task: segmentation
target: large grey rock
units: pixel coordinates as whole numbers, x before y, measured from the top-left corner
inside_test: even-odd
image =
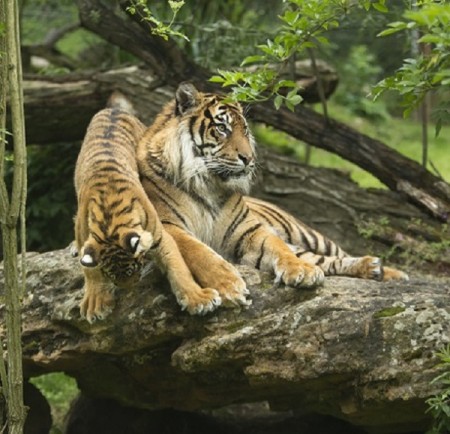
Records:
[[[292,410],[297,414],[317,413],[337,417],[374,432],[403,432],[425,428],[429,422],[424,401],[437,391],[438,386],[429,383],[440,372],[435,352],[450,342],[450,279],[414,276],[406,283],[381,283],[340,277],[328,278],[323,287],[308,291],[273,285],[271,277],[245,267],[239,268],[251,290],[253,305],[242,310],[219,309],[206,317],[193,317],[180,310],[166,282],[156,271],[152,271],[138,289],[131,291],[118,291],[116,309],[106,321],[90,325],[79,317],[78,307],[83,281],[77,262],[66,249],[42,254],[27,254],[27,292],[24,298],[23,317],[24,368],[26,376],[61,370],[75,377],[82,392],[91,397],[115,399],[125,405],[151,409],[173,408],[181,410],[213,409],[236,403],[267,401],[276,410]],[[0,285],[4,285],[3,276],[0,268]]]

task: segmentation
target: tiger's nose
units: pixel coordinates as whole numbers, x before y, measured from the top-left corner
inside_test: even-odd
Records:
[[[247,155],[239,153],[238,156],[238,158],[242,161],[245,166],[247,166],[253,161],[253,157],[251,155]]]

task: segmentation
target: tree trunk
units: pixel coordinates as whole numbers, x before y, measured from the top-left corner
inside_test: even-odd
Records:
[[[12,192],[9,199],[3,175],[4,148],[2,144],[0,156],[2,166],[0,184],[0,224],[2,231],[2,242],[5,261],[5,294],[6,316],[5,320],[6,328],[6,344],[7,348],[6,359],[8,368],[7,383],[2,384],[6,392],[6,397],[8,432],[14,434],[22,434],[26,415],[23,400],[23,385],[21,331],[21,296],[24,288],[19,282],[18,262],[17,227],[20,221],[22,248],[25,244],[24,220],[26,189],[26,150],[24,124],[23,103],[18,11],[17,1],[7,2],[3,1],[0,8],[5,12],[7,50],[6,55],[8,70],[8,88],[11,100],[12,132],[15,140],[14,145],[14,166]],[[23,279],[25,275],[24,262],[22,262],[21,275]]]
[[[104,108],[111,93],[115,90],[119,90],[129,97],[143,122],[150,123],[163,106],[173,95],[173,89],[167,86],[162,86],[161,80],[148,70],[134,66],[105,72],[75,74],[53,77],[27,75],[24,85],[27,143],[32,144],[45,144],[80,141],[83,139],[88,124],[95,113]]]
[[[416,162],[407,158],[380,142],[354,130],[346,125],[331,119],[327,121],[323,116],[304,107],[297,107],[295,114],[285,109],[275,110],[272,104],[266,103],[254,107],[251,113],[254,120],[268,124],[312,145],[337,154],[368,171],[393,190],[402,192],[415,203],[426,209],[433,215],[446,222],[450,215],[450,185],[436,177]]]

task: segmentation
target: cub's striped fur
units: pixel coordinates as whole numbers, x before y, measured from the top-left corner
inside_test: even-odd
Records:
[[[211,248],[230,260],[272,271],[278,279],[289,285],[307,287],[321,284],[326,273],[376,279],[402,279],[408,276],[397,270],[383,268],[379,259],[374,257],[352,258],[334,243],[306,226],[287,213],[268,203],[244,196],[251,184],[255,165],[255,144],[241,108],[238,104],[225,103],[219,95],[201,93],[191,84],[181,84],[177,90],[175,99],[165,107],[139,142],[137,156],[144,188],[154,204],[165,227],[175,239],[189,267],[198,281],[216,287],[224,299],[240,302],[244,293],[244,286],[231,266],[220,257],[213,258],[208,253]],[[216,283],[215,269],[220,269],[220,282]]]
[[[117,109],[105,109],[95,115],[89,126],[77,160],[75,172],[75,185],[78,201],[78,208],[75,220],[75,231],[76,245],[85,277],[85,290],[84,297],[80,305],[81,314],[90,322],[104,317],[111,311],[114,302],[111,290],[113,285],[127,288],[136,284],[140,277],[146,254],[151,254],[167,274],[173,290],[180,305],[191,313],[203,313],[211,310],[222,302],[216,290],[208,288],[202,289],[193,279],[173,239],[164,229],[140,182],[137,167],[135,145],[145,131],[143,125],[134,117]]]

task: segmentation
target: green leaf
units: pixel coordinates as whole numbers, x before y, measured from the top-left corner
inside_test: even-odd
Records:
[[[300,104],[303,99],[299,94],[295,95],[290,98],[289,97],[289,102],[293,104],[294,106]]]
[[[420,43],[437,43],[435,44],[442,43],[443,38],[437,35],[429,34],[425,34],[417,41]]]
[[[296,88],[289,91],[289,92],[286,96],[287,99],[290,100],[296,95],[297,95],[298,89]]]
[[[281,19],[291,26],[293,26],[298,19],[299,17],[299,11],[297,10],[287,10],[281,18],[280,16]]]
[[[276,88],[279,89],[283,87],[289,87],[291,88],[296,86],[296,84],[294,81],[290,80],[281,80],[277,83]]]
[[[363,6],[366,11],[370,11],[369,10],[371,6],[371,1],[369,0],[363,0],[362,3]]]
[[[436,122],[435,127],[435,138],[438,138],[439,135],[442,127],[442,119],[438,119]]]
[[[372,5],[374,9],[378,10],[379,12],[386,13],[388,12],[388,8],[383,4],[381,2],[379,3],[375,3]]]
[[[226,80],[221,76],[217,75],[210,77],[208,81],[209,81],[213,83],[222,83]]]
[[[245,58],[242,62],[240,66],[244,66],[248,64],[253,63],[260,62],[265,60],[265,56],[259,55],[252,55],[254,56],[249,56]]]
[[[287,107],[290,111],[294,112],[295,111],[295,107],[287,98],[285,101],[286,108]]]
[[[282,95],[277,95],[274,99],[274,105],[277,111],[278,110],[279,110],[283,102],[283,98],[284,99]]]

